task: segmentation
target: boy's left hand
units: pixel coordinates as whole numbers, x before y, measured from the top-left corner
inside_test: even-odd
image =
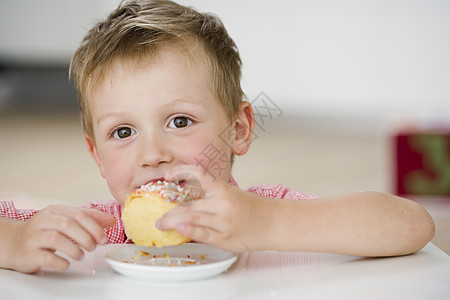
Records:
[[[221,180],[215,180],[200,167],[192,166],[182,166],[172,169],[165,177],[168,181],[182,174],[194,175],[201,183],[202,193],[200,199],[190,206],[181,206],[174,208],[157,221],[157,227],[161,230],[175,229],[181,234],[201,243],[209,244],[218,248],[237,252],[255,250],[264,248],[265,233],[270,227],[271,221],[270,216],[272,215],[268,209],[271,205],[263,205],[265,201],[269,203],[270,199],[260,197],[240,190]]]

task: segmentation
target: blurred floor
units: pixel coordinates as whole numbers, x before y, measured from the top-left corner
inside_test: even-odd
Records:
[[[258,134],[248,154],[237,158],[233,170],[233,174],[242,188],[260,184],[283,183],[295,190],[314,195],[322,196],[366,190],[373,190],[389,192],[388,145],[380,131],[374,130],[368,132],[335,130],[310,126],[289,120],[282,123],[275,123]],[[60,203],[80,205],[86,202],[111,198],[105,182],[99,173],[85,146],[78,114],[68,113],[44,115],[40,114],[14,114],[0,114],[0,127],[5,133],[0,144],[0,199],[15,199],[16,206],[27,208],[41,208],[51,203]],[[433,242],[450,255],[450,199],[421,200],[421,204],[430,211],[436,223],[436,236]]]

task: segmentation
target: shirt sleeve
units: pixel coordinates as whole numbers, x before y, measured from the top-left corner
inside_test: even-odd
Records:
[[[82,207],[85,208],[90,208],[97,209],[107,214],[114,216],[117,222],[111,227],[105,229],[105,233],[108,238],[108,244],[112,244],[131,243],[131,241],[126,236],[124,227],[123,222],[121,218],[122,212],[122,208],[117,201],[112,200],[110,201],[92,202],[84,204]]]
[[[265,197],[277,199],[284,199],[305,200],[314,199],[318,197],[312,195],[308,195],[298,192],[291,190],[281,183],[277,185],[262,185],[249,188],[248,191],[249,192],[256,194],[260,196]]]
[[[40,210],[28,209],[17,209],[12,201],[0,201],[0,217],[2,217],[24,221],[28,220],[36,214]]]

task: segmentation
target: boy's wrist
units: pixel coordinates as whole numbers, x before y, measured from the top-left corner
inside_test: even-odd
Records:
[[[23,221],[12,219],[0,218],[0,237],[1,241],[0,246],[0,267],[7,269],[14,269],[14,262],[18,260],[16,260],[15,255],[19,249],[16,244],[17,238],[20,234],[20,230],[25,223]]]
[[[279,204],[277,199],[268,198],[252,194],[252,196],[256,202],[254,208],[258,211],[255,211],[255,220],[257,221],[255,230],[253,231],[253,235],[252,239],[254,243],[251,250],[261,250],[276,249],[279,239],[277,235],[277,228],[279,224],[280,210]]]
[[[303,239],[303,237],[299,236],[299,228],[293,228],[293,224],[299,225],[300,223],[294,221],[294,219],[299,219],[303,216],[298,215],[301,202],[296,200],[284,199],[278,199],[261,197],[262,208],[264,207],[263,215],[259,215],[262,222],[260,236],[261,242],[258,246],[260,251],[261,250],[290,251],[295,249],[299,249],[299,245],[298,241]]]

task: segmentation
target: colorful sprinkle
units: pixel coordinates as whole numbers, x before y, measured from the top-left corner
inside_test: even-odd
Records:
[[[184,190],[183,188],[176,184],[172,182],[163,181],[159,181],[155,182],[151,182],[142,186],[135,191],[139,194],[145,192],[154,192],[158,193],[160,197],[167,199],[167,202],[175,202],[180,203],[189,196],[189,192]]]

